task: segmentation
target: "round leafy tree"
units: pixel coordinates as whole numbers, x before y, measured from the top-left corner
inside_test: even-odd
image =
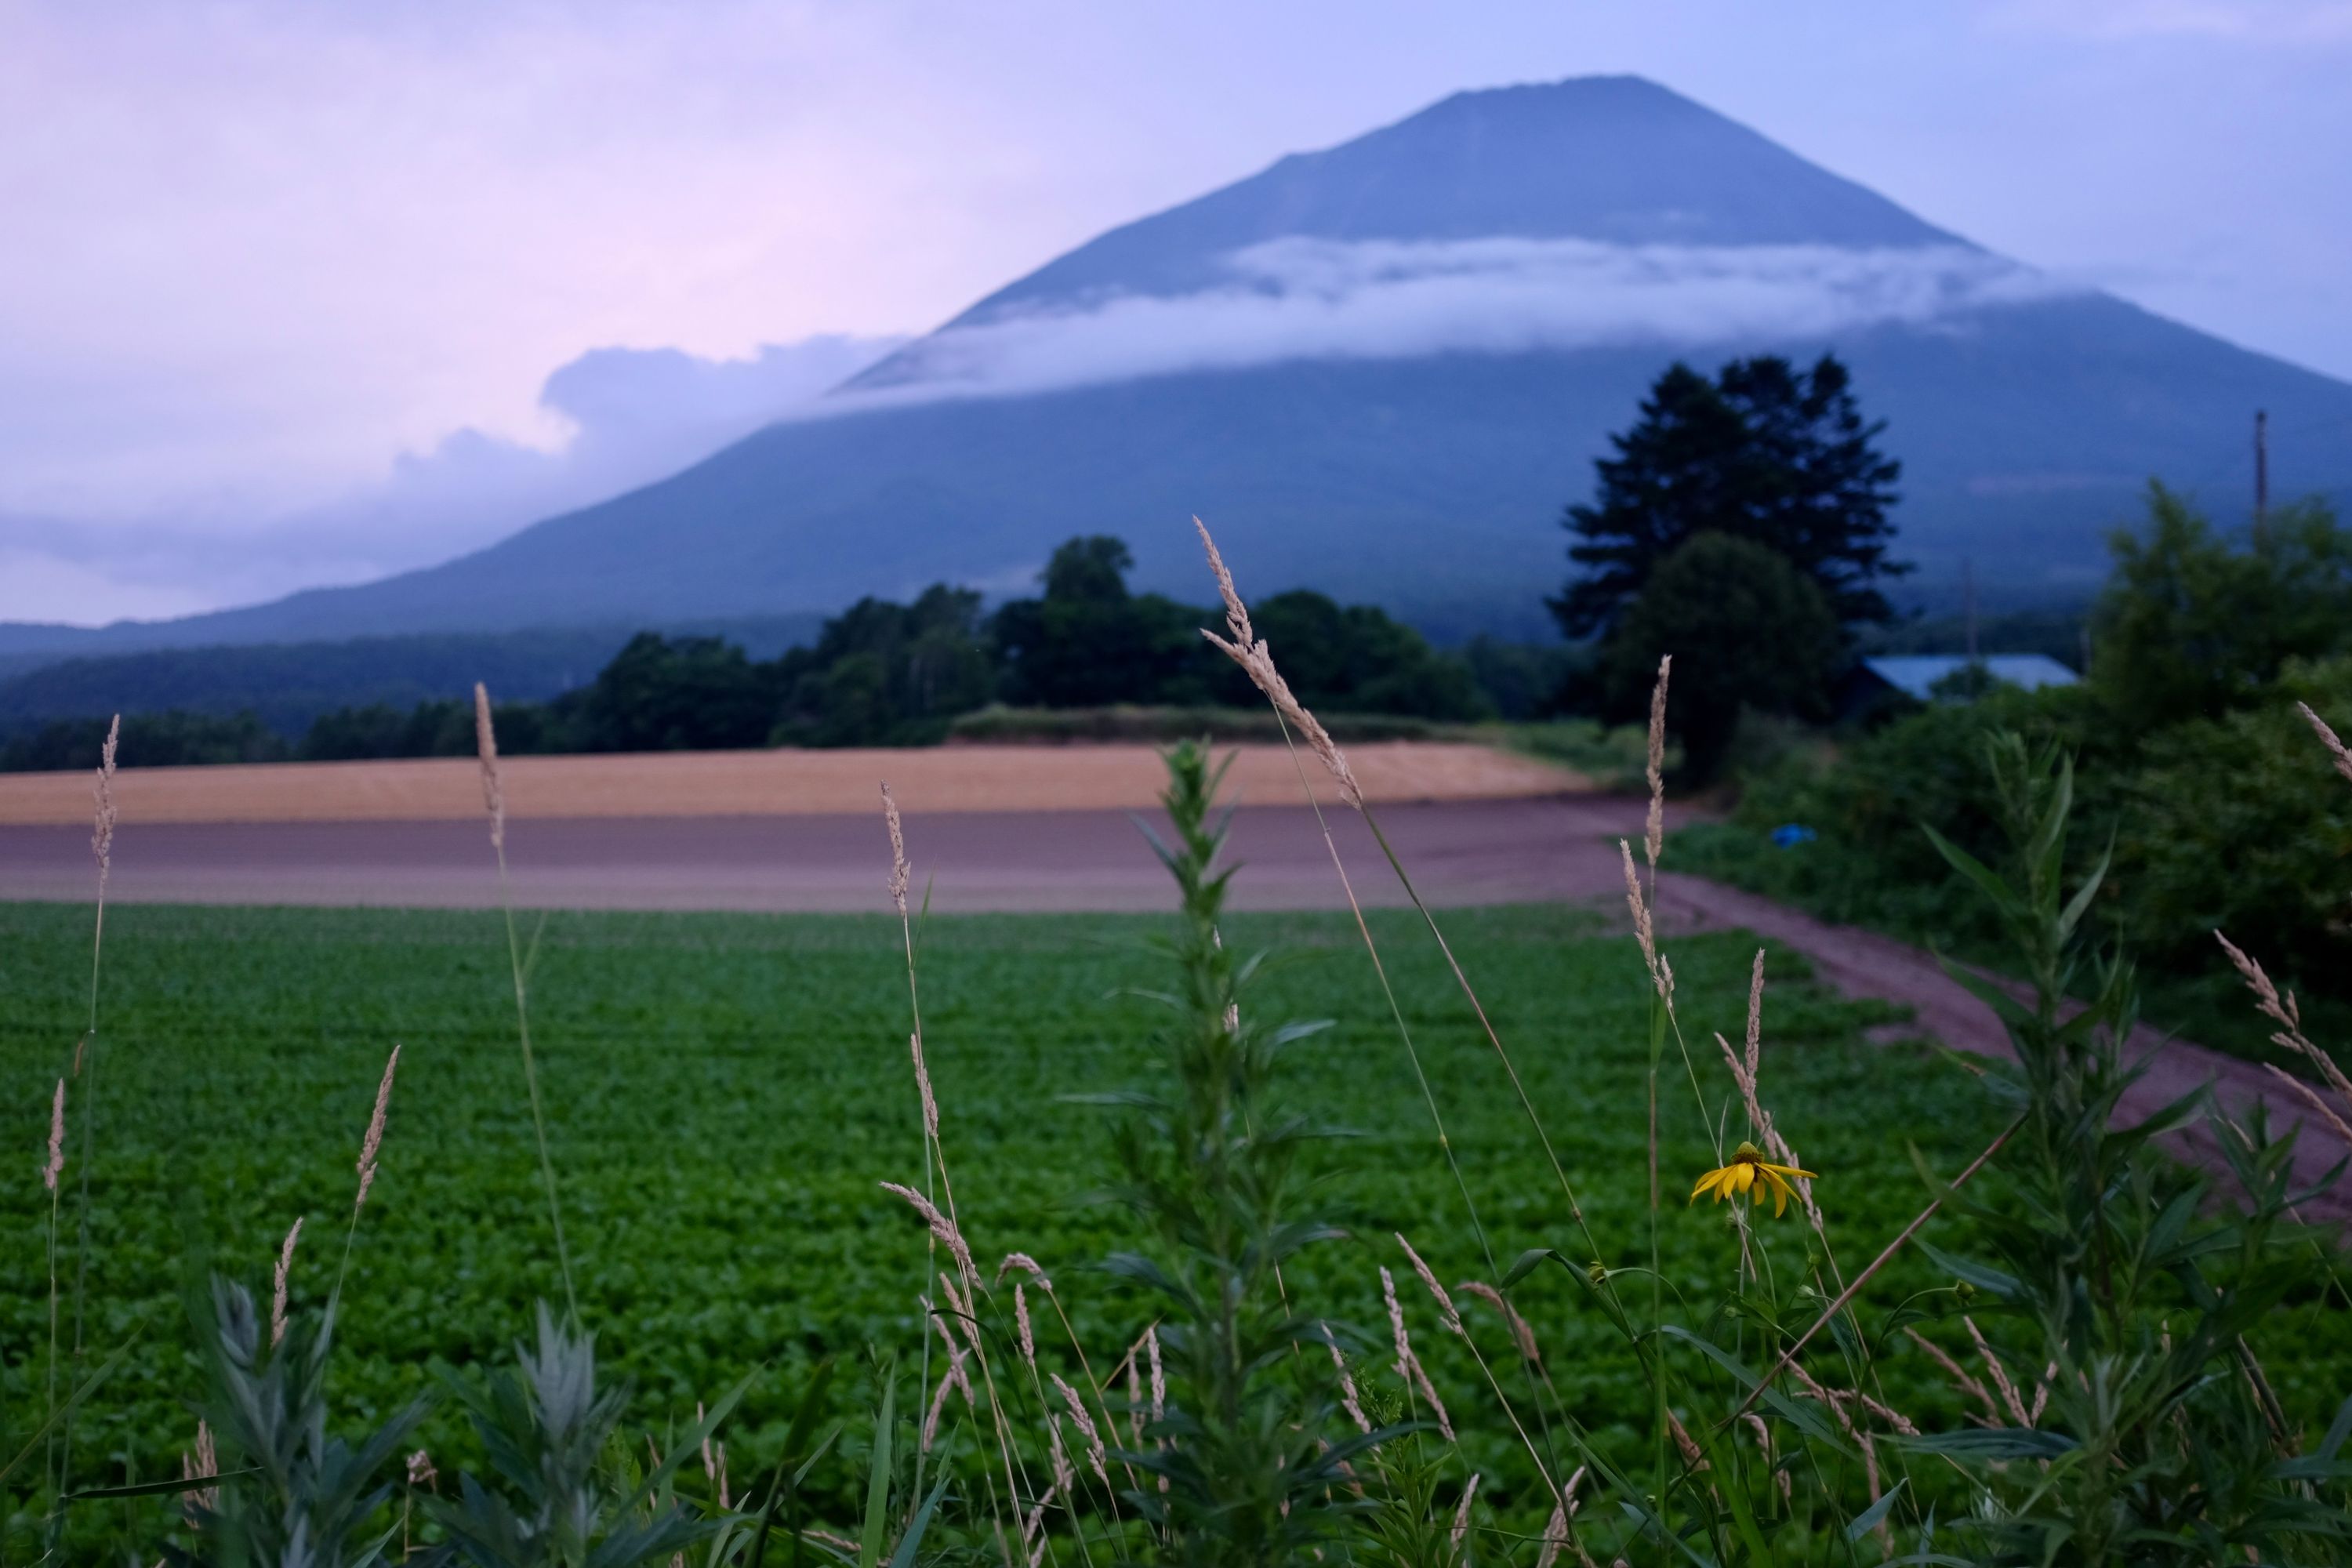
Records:
[[[1778,552],[1749,540],[1713,531],[1698,534],[1663,559],[1603,647],[1603,671],[1613,704],[1628,709],[1645,704],[1662,657],[1674,656],[1669,719],[1684,748],[1685,772],[1694,783],[1711,779],[1718,770],[1743,710],[1819,717],[1843,651],[1838,622],[1821,589]]]

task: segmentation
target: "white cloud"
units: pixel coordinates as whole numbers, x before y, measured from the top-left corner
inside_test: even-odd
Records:
[[[491,542],[519,527],[664,479],[763,426],[800,412],[828,390],[883,357],[905,340],[828,334],[788,345],[766,345],[746,359],[708,360],[676,350],[596,349],[557,369],[543,384],[539,405],[565,433],[551,449],[467,428],[446,437],[427,453],[402,455],[388,479],[289,520],[297,530],[318,538],[364,541],[380,555],[379,572],[435,561]]]
[[[1992,8],[1995,21],[2013,27],[2104,40],[2120,40],[2147,37],[2229,40],[2242,44],[2291,47],[2352,40],[2352,5],[2341,0],[2005,0]]]
[[[162,618],[196,612],[211,606],[205,596],[174,582],[128,582],[107,557],[87,562],[35,542],[0,542],[0,621],[85,623],[99,618]],[[14,533],[22,526],[16,520],[0,520]]]
[[[824,392],[877,360],[904,340],[825,335],[788,345],[765,345],[747,359],[707,360],[675,350],[597,349],[548,375],[538,402],[555,435],[540,447],[468,427],[446,437],[426,452],[401,454],[383,478],[292,510],[216,516],[195,527],[181,513],[92,518],[0,516],[0,619],[95,623],[119,617],[153,618],[270,599],[301,588],[362,582],[481,547],[528,524],[665,478],[759,427],[803,409]]]
[[[1961,247],[1852,249],[1816,246],[1748,247],[1628,246],[1590,241],[1501,238],[1426,243],[1330,241],[1293,237],[1249,247],[1226,258],[1229,285],[1180,297],[1122,295],[942,331],[913,346],[888,367],[892,385],[827,400],[829,404],[900,401],[954,395],[1017,393],[1189,370],[1221,369],[1307,358],[1391,358],[1450,352],[1508,352],[1636,343],[1674,345],[1819,336],[1873,324],[1949,322],[1975,308],[2075,291],[2074,287],[1981,251]]]

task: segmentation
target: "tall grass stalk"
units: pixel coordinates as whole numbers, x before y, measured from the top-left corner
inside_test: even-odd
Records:
[[[85,1326],[92,1206],[91,1183],[100,1108],[98,1090],[99,1003],[104,918],[113,838],[119,818],[112,788],[117,769],[121,721],[119,712],[111,719],[94,780],[92,851],[97,873],[86,1031],[75,1047],[72,1075],[83,1080],[79,1173],[78,1182],[76,1256],[72,1298],[70,1353],[77,1384],[85,1354]],[[79,1401],[68,1407],[58,1426],[56,1474],[57,1495],[67,1492]],[[53,1327],[49,1386],[49,1415],[57,1414],[55,1365],[57,1353]],[[53,1325],[57,1314],[56,1284],[53,1269],[51,1311]],[[52,1243],[56,1228],[53,1188]],[[61,1507],[54,1527],[62,1528]]]
[[[1466,1183],[1419,1053],[1320,803],[1309,783],[1293,731],[1303,733],[1334,778],[1344,799],[1361,815],[1365,805],[1361,790],[1338,744],[1293,694],[1278,671],[1265,643],[1255,638],[1246,606],[1206,526],[1197,518],[1193,520],[1225,605],[1229,640],[1203,628],[1202,636],[1234,661],[1268,699],[1297,776],[1369,955],[1467,1216],[1490,1271],[1499,1271],[1489,1235]]]
[[[1373,1442],[1361,1434],[1324,1437],[1336,1408],[1292,1351],[1328,1331],[1283,1304],[1275,1274],[1288,1258],[1345,1233],[1306,1207],[1313,1182],[1299,1168],[1305,1147],[1326,1131],[1281,1101],[1278,1065],[1288,1046],[1327,1026],[1309,1023],[1268,1029],[1241,1009],[1238,990],[1256,961],[1237,961],[1217,934],[1232,869],[1222,858],[1231,815],[1215,802],[1223,772],[1196,742],[1182,742],[1166,753],[1169,784],[1160,800],[1173,837],[1150,840],[1180,891],[1180,919],[1160,946],[1176,984],[1153,996],[1168,1012],[1158,1039],[1163,1064],[1150,1088],[1095,1099],[1126,1112],[1113,1126],[1122,1201],[1149,1228],[1150,1249],[1114,1254],[1105,1268],[1151,1293],[1162,1305],[1170,1397],[1130,1458],[1165,1488],[1137,1492],[1134,1503],[1160,1536],[1162,1561],[1217,1568],[1298,1563],[1336,1540],[1352,1510],[1346,1463]]]
[[[57,1380],[59,1348],[59,1296],[58,1281],[59,1181],[65,1163],[66,1116],[66,1079],[58,1078],[54,1097],[47,1161],[42,1171],[50,1203],[47,1231],[48,1341],[46,1376],[45,1410],[53,1414],[57,1407]]]
[[[1202,636],[1237,664],[1267,698],[1363,942],[1490,1275],[1502,1278],[1491,1237],[1470,1191],[1418,1051],[1320,803],[1308,781],[1293,730],[1304,734],[1339,785],[1343,799],[1360,816],[1439,948],[1503,1067],[1524,1114],[1528,1117],[1574,1220],[1593,1257],[1601,1254],[1572,1184],[1508,1052],[1433,915],[1379,824],[1341,750],[1287,687],[1265,642],[1256,638],[1244,601],[1204,523],[1194,522],[1225,608],[1228,637],[1204,629]],[[1549,1421],[1539,1396],[1534,1402],[1549,1447]],[[1553,1468],[1538,1464],[1548,1483]],[[1528,1373],[1529,1394],[1535,1394],[1533,1375]]]
[[[1003,1505],[1013,1511],[1016,1536],[1024,1497],[1030,1491],[989,1357],[978,1312],[986,1287],[962,1237],[940,1129],[938,1103],[924,1052],[916,952],[908,898],[912,872],[906,854],[902,819],[886,782],[879,788],[893,855],[887,887],[899,918],[911,1018],[910,1052],[917,1080],[924,1137],[926,1202],[935,1202],[928,1190],[933,1170],[937,1172],[947,1227],[965,1284],[963,1302],[967,1342],[980,1371],[1008,1494]],[[929,1260],[936,1266],[939,1238],[935,1226]],[[919,1448],[916,1493],[920,1494],[922,1453]],[[924,1374],[928,1378],[929,1342],[926,1338]],[[1001,1533],[1005,1524],[1000,1511],[996,1524]]]
[[[360,1216],[374,1181],[401,1047],[395,1043],[387,1060],[380,1083],[355,1169],[358,1179],[352,1215],[347,1225],[346,1239],[330,1300],[339,1301],[352,1257]]]
[[[520,1047],[541,1177],[555,1243],[569,1324],[576,1332],[582,1326],[574,1279],[562,1215],[558,1186],[552,1165],[529,1023],[528,980],[544,926],[544,914],[530,941],[528,956],[519,935],[505,846],[506,810],[490,703],[485,684],[478,682],[474,689],[477,741],[486,813],[499,872],[501,905],[509,950]]]
[[[1500,1266],[1493,1248],[1491,1237],[1461,1170],[1458,1158],[1407,1023],[1403,1016],[1376,942],[1370,931],[1343,860],[1309,782],[1286,718],[1277,705],[1276,719],[1300,783],[1341,883],[1360,935],[1372,963],[1393,1024],[1402,1041],[1447,1164],[1489,1272],[1499,1274]],[[1495,1384],[1495,1391],[1520,1437],[1525,1442],[1547,1487],[1557,1494],[1557,1487],[1550,1478],[1557,1466],[1557,1454],[1553,1455],[1549,1466],[1528,1437],[1524,1426],[1498,1385]],[[1585,1228],[1589,1243],[1591,1235],[1580,1208],[1559,1163],[1554,1158],[1553,1166],[1566,1194],[1571,1212],[1578,1224]],[[1549,1417],[1539,1396],[1533,1399],[1547,1451],[1551,1447]],[[1495,1383],[1491,1372],[1481,1356],[1479,1365],[1490,1384]],[[1534,1113],[1522,1090],[1522,1101],[1531,1117]],[[1528,1372],[1529,1393],[1535,1394],[1533,1373]],[[1370,821],[1370,813],[1360,804],[1358,809]],[[1547,1155],[1551,1152],[1548,1139],[1545,1143]],[[1518,1085],[1515,1069],[1512,1074],[1514,1085]],[[1472,994],[1473,1006],[1478,1005],[1475,996]],[[1474,1357],[1478,1355],[1475,1346],[1471,1346]],[[1481,1008],[1479,1014],[1482,1023],[1486,1020]],[[1468,986],[1465,979],[1463,983],[1466,993]],[[1541,1137],[1540,1123],[1537,1128]],[[1391,854],[1391,865],[1396,863]],[[1436,930],[1433,921],[1431,930]],[[1460,975],[1458,965],[1454,972]]]

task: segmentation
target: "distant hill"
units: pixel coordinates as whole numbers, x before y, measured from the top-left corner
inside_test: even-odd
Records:
[[[2252,412],[2264,407],[2280,433],[2273,491],[2352,489],[2352,386],[2251,352],[1991,254],[1685,99],[1637,78],[1601,78],[1456,95],[1402,121],[1106,234],[1001,289],[824,399],[827,414],[765,429],[666,481],[545,522],[445,566],[189,620],[82,634],[107,647],[647,622],[837,608],[866,592],[901,595],[940,578],[1012,591],[1071,532],[1119,532],[1135,546],[1139,586],[1201,593],[1188,517],[1208,517],[1253,594],[1301,584],[1381,604],[1437,635],[1548,632],[1541,599],[1566,576],[1560,508],[1590,492],[1591,462],[1668,360],[1712,365],[1743,352],[1843,354],[1904,472],[1901,552],[1921,563],[1915,591],[1934,602],[1969,560],[1987,606],[2082,598],[2104,572],[2103,532],[2131,517],[2151,475],[2213,492],[2233,518]]]
[[[219,646],[67,658],[0,680],[0,739],[58,719],[173,710],[224,716],[252,710],[272,731],[297,740],[320,712],[382,702],[404,710],[428,699],[466,698],[478,679],[502,700],[542,700],[588,682],[638,628],[604,626],[489,634],[439,634],[312,642]],[[792,616],[664,627],[675,634],[726,636],[761,659],[814,637],[817,617]]]

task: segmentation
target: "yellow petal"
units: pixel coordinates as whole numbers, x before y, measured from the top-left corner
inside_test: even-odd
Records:
[[[1725,1173],[1722,1170],[1714,1170],[1704,1173],[1697,1181],[1691,1193],[1691,1202],[1695,1203],[1698,1196],[1709,1191]]]
[[[1785,1177],[1810,1179],[1818,1179],[1816,1173],[1788,1165],[1765,1163],[1763,1168]]]
[[[1736,1194],[1745,1194],[1750,1191],[1756,1180],[1756,1171],[1754,1165],[1742,1161],[1729,1168],[1730,1174],[1727,1185]]]
[[[1766,1181],[1772,1189],[1774,1199],[1774,1217],[1778,1219],[1783,1216],[1792,1190],[1780,1174],[1778,1167],[1768,1167],[1766,1171]],[[1760,1205],[1761,1194],[1759,1190],[1759,1202]]]

